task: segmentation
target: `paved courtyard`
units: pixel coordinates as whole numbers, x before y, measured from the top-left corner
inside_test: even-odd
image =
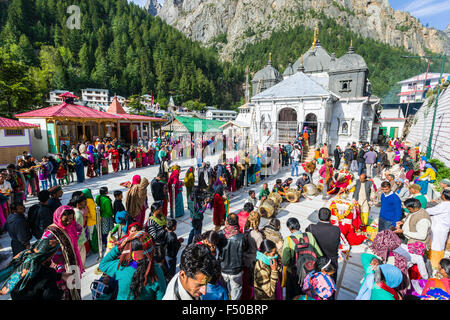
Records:
[[[101,186],[108,186],[111,199],[113,190],[121,190],[125,193],[127,189],[121,186],[120,183],[131,180],[133,175],[138,174],[147,178],[150,182],[157,174],[159,166],[151,166],[107,175],[97,178],[88,179],[82,184],[72,184],[64,188],[64,194],[61,202],[66,205],[74,191],[90,188],[95,198]],[[294,203],[283,203],[277,215],[281,222],[281,232],[284,237],[288,236],[289,232],[286,226],[286,221],[291,217],[296,217],[300,222],[302,232],[309,224],[318,222],[317,211],[324,206],[328,207],[330,200],[323,202],[321,194],[309,199],[301,198],[300,202]],[[363,274],[359,255],[369,249],[366,245],[352,246],[351,256],[345,270],[341,288],[337,300],[354,300],[357,294]],[[241,211],[250,189],[259,190],[264,182],[268,183],[271,189],[277,178],[285,179],[290,176],[290,170],[286,168],[276,175],[272,176],[256,185],[239,190],[230,196],[230,212]],[[98,255],[94,254],[87,257],[86,270],[82,277],[82,296],[84,300],[91,300],[90,284],[100,276],[94,273],[98,265]],[[177,236],[185,238],[186,243],[191,228],[186,201],[185,187],[183,190],[183,196],[185,204],[185,216],[178,218]],[[0,254],[3,261],[0,265],[4,266],[7,262],[6,257],[11,256],[10,241],[8,236],[5,232],[0,238]],[[195,166],[195,159],[176,161],[181,167],[181,180],[183,180],[186,170],[191,166]],[[205,215],[202,232],[213,229],[212,218],[212,211],[208,210]],[[218,156],[208,156],[205,161],[210,161],[211,165],[217,164]],[[371,212],[371,218],[378,218],[379,208],[374,207]],[[27,208],[38,201],[34,197],[27,202]],[[149,187],[148,194],[149,204],[154,202]],[[267,224],[268,219],[262,218],[260,228]],[[315,182],[319,180],[318,169],[313,177]],[[339,264],[338,280],[342,269],[342,263]],[[9,296],[0,296],[2,300],[9,299]],[[227,152],[227,157],[234,156],[232,152]],[[184,243],[179,252],[178,259],[185,245]],[[299,172],[303,172],[301,166]],[[375,181],[379,185],[380,181]]]

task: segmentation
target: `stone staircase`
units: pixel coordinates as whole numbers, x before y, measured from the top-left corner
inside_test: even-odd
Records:
[[[305,147],[303,151],[302,158],[302,163],[308,162],[314,159],[314,148],[309,148]]]

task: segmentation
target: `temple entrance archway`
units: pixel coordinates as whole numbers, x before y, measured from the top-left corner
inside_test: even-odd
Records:
[[[317,128],[318,126],[317,117],[314,113],[310,113],[306,115],[302,130],[303,132],[304,127],[307,127],[309,134],[308,144],[311,146],[316,144],[317,136]]]
[[[293,142],[297,137],[298,130],[297,113],[295,109],[291,108],[283,108],[278,115],[277,127],[278,133],[278,143],[286,143]]]

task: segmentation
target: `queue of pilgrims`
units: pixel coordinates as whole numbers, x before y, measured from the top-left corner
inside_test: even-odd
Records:
[[[71,200],[65,205],[61,204],[62,186],[57,184],[37,192],[39,203],[26,210],[23,203],[2,194],[4,216],[2,222],[9,235],[14,258],[0,273],[1,293],[14,299],[81,300],[81,288],[77,284],[83,277],[87,255],[99,252],[99,244],[106,252],[96,272],[100,276],[91,286],[93,300],[330,300],[336,298],[339,250],[343,233],[350,245],[367,244],[370,252],[360,255],[365,274],[356,300],[374,300],[431,299],[448,300],[450,296],[450,259],[444,256],[450,224],[450,181],[444,178],[440,183],[442,193],[435,200],[429,186],[436,178],[436,168],[414,148],[409,148],[399,141],[391,142],[387,148],[370,146],[362,142],[350,144],[343,151],[338,145],[331,156],[326,145],[320,147],[311,161],[301,163],[304,138],[300,135],[295,142],[278,148],[281,166],[290,166],[292,176],[284,181],[278,178],[271,190],[266,182],[259,191],[251,190],[242,210],[229,213],[229,200],[233,193],[266,177],[261,174],[261,155],[257,154],[254,162],[247,153],[244,160],[220,158],[216,167],[204,162],[197,169],[189,168],[182,183],[180,179],[180,166],[171,163],[163,151],[158,175],[149,182],[147,178],[136,175],[125,186],[130,189],[124,194],[101,186],[95,199],[90,189],[73,192]],[[343,226],[331,223],[332,210],[324,206],[318,210],[319,222],[308,226],[303,233],[298,218],[292,217],[285,222],[290,234],[281,234],[280,220],[272,216],[264,227],[260,226],[262,217],[260,208],[274,196],[286,201],[288,192],[295,189],[305,198],[314,190],[322,190],[324,201],[336,196],[349,196],[358,202],[358,225]],[[192,227],[187,240],[177,236],[177,218],[184,214],[183,187],[185,188]],[[370,206],[381,206],[376,236],[371,238],[366,231]],[[213,230],[202,232],[204,215],[207,209],[212,209]],[[4,190],[6,182],[19,169],[11,165],[0,177],[0,187]],[[95,153],[100,147],[88,145],[79,153]],[[149,185],[154,202],[149,204],[147,194]],[[120,148],[112,141],[108,153]],[[319,181],[312,178],[320,164]],[[381,185],[376,185],[374,177],[381,179]],[[31,159],[25,157],[19,167]],[[145,222],[147,208],[151,212]],[[80,157],[75,150],[71,157]],[[299,177],[299,167],[305,169]],[[40,240],[31,243],[32,237]],[[96,210],[100,210],[99,221]]]

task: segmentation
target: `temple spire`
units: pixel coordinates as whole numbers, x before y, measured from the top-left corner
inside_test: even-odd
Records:
[[[314,31],[314,40],[312,46],[313,50],[314,49],[318,40],[318,34],[319,30],[317,26]]]
[[[350,48],[349,46],[349,51],[347,52],[351,53],[354,53],[354,49],[352,44],[352,40],[351,38]]]

